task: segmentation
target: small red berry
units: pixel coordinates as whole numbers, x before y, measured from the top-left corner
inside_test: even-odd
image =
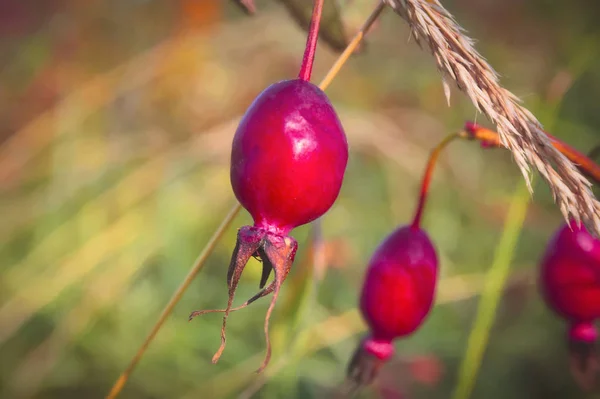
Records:
[[[398,229],[388,236],[375,252],[368,266],[361,295],[360,309],[369,327],[370,332],[360,345],[351,362],[348,372],[351,379],[359,385],[369,384],[376,375],[378,370],[394,353],[392,341],[397,338],[405,337],[416,331],[422,324],[430,311],[435,294],[438,271],[438,261],[435,248],[425,231],[415,226],[405,226]]]
[[[550,241],[541,262],[540,278],[539,283],[542,295],[549,307],[569,323],[568,337],[571,356],[572,373],[583,388],[589,389],[593,386],[598,366],[598,362],[594,355],[597,332],[593,322],[600,317],[600,241],[592,236],[583,225],[579,226],[574,221],[561,227]]]

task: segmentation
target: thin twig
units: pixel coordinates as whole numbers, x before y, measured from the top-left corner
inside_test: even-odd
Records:
[[[511,151],[514,159],[524,176],[528,188],[531,193],[530,166],[534,166],[548,183],[558,206],[566,219],[572,217],[577,221],[583,220],[591,231],[600,237],[600,203],[595,198],[589,183],[567,158],[554,148],[534,115],[521,105],[518,98],[500,85],[497,73],[474,48],[472,39],[465,35],[465,30],[458,24],[450,13],[436,0],[384,0],[410,25],[411,35],[421,45],[426,44],[442,74],[445,91],[448,97],[446,78],[450,78],[456,83],[459,89],[467,94],[478,111],[483,112],[497,127],[502,145]]]
[[[511,263],[523,226],[530,201],[523,186],[519,186],[515,192],[506,218],[503,232],[495,251],[494,260],[486,275],[474,323],[468,338],[467,348],[459,369],[459,377],[452,396],[453,399],[469,399],[473,390],[489,338],[496,314],[496,310],[508,283]]]
[[[319,86],[323,91],[328,87],[343,65],[356,49],[375,21],[378,19],[385,7],[385,3],[381,0],[355,35],[346,48],[334,63],[326,75],[321,82]]]
[[[593,149],[588,156],[587,156],[573,147],[546,132],[553,146],[571,161],[585,175],[595,183],[600,185],[600,166],[593,161],[594,155]],[[470,137],[479,141],[488,146],[496,147],[501,145],[499,136],[497,132],[485,128],[473,123],[468,123],[465,127],[465,133]]]
[[[126,370],[120,376],[113,386],[106,399],[114,399],[119,394],[130,375],[138,363],[152,341],[188,287],[204,265],[207,258],[212,253],[218,242],[229,226],[241,208],[240,204],[236,204],[221,223],[201,253],[195,261],[193,266],[181,284],[175,292],[162,312],[158,320],[153,327],[136,354],[132,359]]]

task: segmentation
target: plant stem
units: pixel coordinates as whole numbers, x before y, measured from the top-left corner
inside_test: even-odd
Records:
[[[113,386],[106,399],[115,399],[124,386],[132,372],[138,363],[152,341],[186,290],[198,273],[203,267],[206,260],[212,252],[220,239],[241,208],[240,204],[236,204],[230,211],[214,233],[188,273],[163,310],[157,321],[131,361],[127,368],[120,376]]]
[[[373,24],[379,17],[385,7],[385,3],[381,0],[355,35],[346,48],[332,66],[321,82],[319,86],[323,91],[328,87],[343,65],[345,63],[355,50]]]
[[[423,175],[419,199],[411,227],[414,229],[419,229],[431,181],[434,169],[437,163],[439,156],[444,148],[455,139],[460,138],[465,138],[468,136],[463,132],[448,135],[431,151],[429,157],[424,175]]]
[[[515,192],[509,208],[500,242],[496,248],[493,263],[486,275],[484,288],[480,299],[475,322],[468,339],[467,349],[459,370],[459,379],[453,394],[452,399],[466,399],[470,397],[477,379],[477,375],[489,337],[498,304],[509,274],[511,263],[524,221],[528,206],[531,198],[525,185],[519,182],[519,187]]]
[[[215,248],[216,244],[241,207],[238,202],[231,210],[217,229],[196,261],[188,274],[160,315],[158,320],[152,328],[142,345],[129,364],[127,368],[120,376],[105,399],[112,399],[116,398],[123,388],[131,374],[154,338],[174,308],[193,279],[202,268],[205,261]],[[379,3],[369,17],[367,21],[353,39],[338,59],[332,66],[324,79],[318,86],[324,91],[356,48],[372,24],[377,19],[383,8],[383,3]]]
[[[600,166],[591,159],[594,156],[593,151],[587,156],[559,139],[546,132],[545,133],[550,139],[552,145],[575,165],[580,171],[597,184],[600,184]],[[465,125],[465,131],[470,138],[475,139],[490,147],[502,147],[498,133],[489,129],[483,127],[468,121]]]
[[[324,0],[314,0],[313,10],[309,30],[302,62],[298,78],[306,81],[310,81],[317,45],[321,18]]]

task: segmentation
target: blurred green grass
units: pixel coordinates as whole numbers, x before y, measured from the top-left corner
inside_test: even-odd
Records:
[[[277,2],[258,2],[261,12],[254,18],[244,18],[232,5],[202,1],[195,12],[190,2],[57,2],[47,8],[27,11],[34,17],[17,31],[2,34],[0,52],[5,63],[0,70],[0,243],[0,396],[4,398],[59,398],[103,397],[125,366],[234,199],[228,181],[229,145],[237,120],[257,92],[273,81],[296,75],[304,43],[303,34]],[[352,154],[340,199],[323,220],[327,271],[302,309],[302,296],[310,285],[309,226],[293,232],[301,247],[298,260],[283,291],[272,328],[275,347],[272,364],[263,378],[252,373],[262,359],[264,347],[262,324],[267,300],[230,316],[227,350],[217,366],[209,362],[219,343],[220,316],[211,314],[187,324],[189,311],[226,305],[225,271],[235,238],[235,228],[230,229],[143,359],[123,393],[124,398],[233,397],[259,389],[258,397],[327,398],[343,378],[343,370],[364,326],[354,309],[364,266],[378,242],[397,225],[409,221],[427,152],[437,140],[476,116],[470,104],[455,90],[448,109],[439,77],[429,57],[408,40],[408,29],[390,12],[370,35],[364,52],[349,61],[328,91],[348,134]],[[379,386],[401,391],[406,397],[449,398],[465,348],[483,272],[490,266],[514,185],[521,178],[506,151],[482,151],[473,143],[455,143],[441,159],[424,221],[439,250],[444,280],[434,312],[418,334],[398,343],[398,359],[384,370]],[[587,3],[550,4],[546,1],[481,3],[465,0],[447,3],[479,42],[479,48],[502,75],[507,86],[516,92],[554,134],[584,151],[598,143],[597,93],[600,88],[599,28],[592,21],[598,11]],[[473,398],[575,398],[581,396],[568,376],[561,322],[542,305],[534,284],[536,261],[549,235],[561,220],[545,187],[539,184],[511,265],[514,272],[497,314]],[[242,299],[255,293],[261,270],[255,262],[248,267],[237,296]],[[315,81],[322,77],[336,55],[321,45],[315,67]],[[356,28],[370,2],[354,0],[344,18]],[[424,355],[440,363],[424,363],[430,373],[441,370],[439,378],[421,380],[415,369]],[[251,222],[244,211],[232,224],[237,227]],[[364,397],[380,397],[376,389],[364,391]]]

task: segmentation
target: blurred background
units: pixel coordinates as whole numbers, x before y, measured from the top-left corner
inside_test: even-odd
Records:
[[[208,239],[235,202],[229,182],[229,150],[238,119],[256,95],[271,82],[297,76],[305,41],[302,25],[282,1],[258,0],[256,16],[247,16],[234,2],[210,0],[87,0],[1,0],[0,9],[0,398],[102,398],[122,372]],[[432,58],[414,43],[403,20],[387,9],[359,52],[351,58],[327,91],[347,132],[352,154],[340,198],[324,219],[324,260],[312,268],[309,226],[293,231],[301,247],[271,322],[274,355],[265,375],[254,374],[264,355],[263,321],[268,301],[261,301],[229,317],[227,347],[217,366],[209,361],[219,344],[221,315],[207,315],[187,323],[191,310],[226,306],[226,271],[238,228],[252,222],[245,210],[239,214],[150,347],[122,393],[122,398],[329,398],[342,381],[346,365],[365,327],[355,308],[365,265],[379,241],[397,226],[410,221],[428,151],[445,135],[461,128],[465,120],[486,121],[454,87],[449,108]],[[442,274],[435,309],[417,334],[396,343],[397,356],[363,398],[448,398],[455,386],[486,272],[494,261],[509,204],[523,180],[507,150],[482,150],[477,143],[456,142],[444,154],[435,175],[424,223],[439,251]],[[502,76],[503,85],[519,95],[550,132],[585,152],[599,143],[600,7],[591,1],[456,0],[443,2],[478,42],[477,47]],[[495,320],[473,393],[473,398],[584,398],[569,376],[564,323],[544,307],[535,285],[537,262],[549,237],[562,221],[545,184],[539,178],[512,256],[511,271]],[[332,35],[318,49],[313,81],[318,82],[376,3],[372,0],[340,0],[339,15],[323,25]],[[241,300],[255,293],[260,277],[260,266],[253,259],[246,270],[236,297]]]

